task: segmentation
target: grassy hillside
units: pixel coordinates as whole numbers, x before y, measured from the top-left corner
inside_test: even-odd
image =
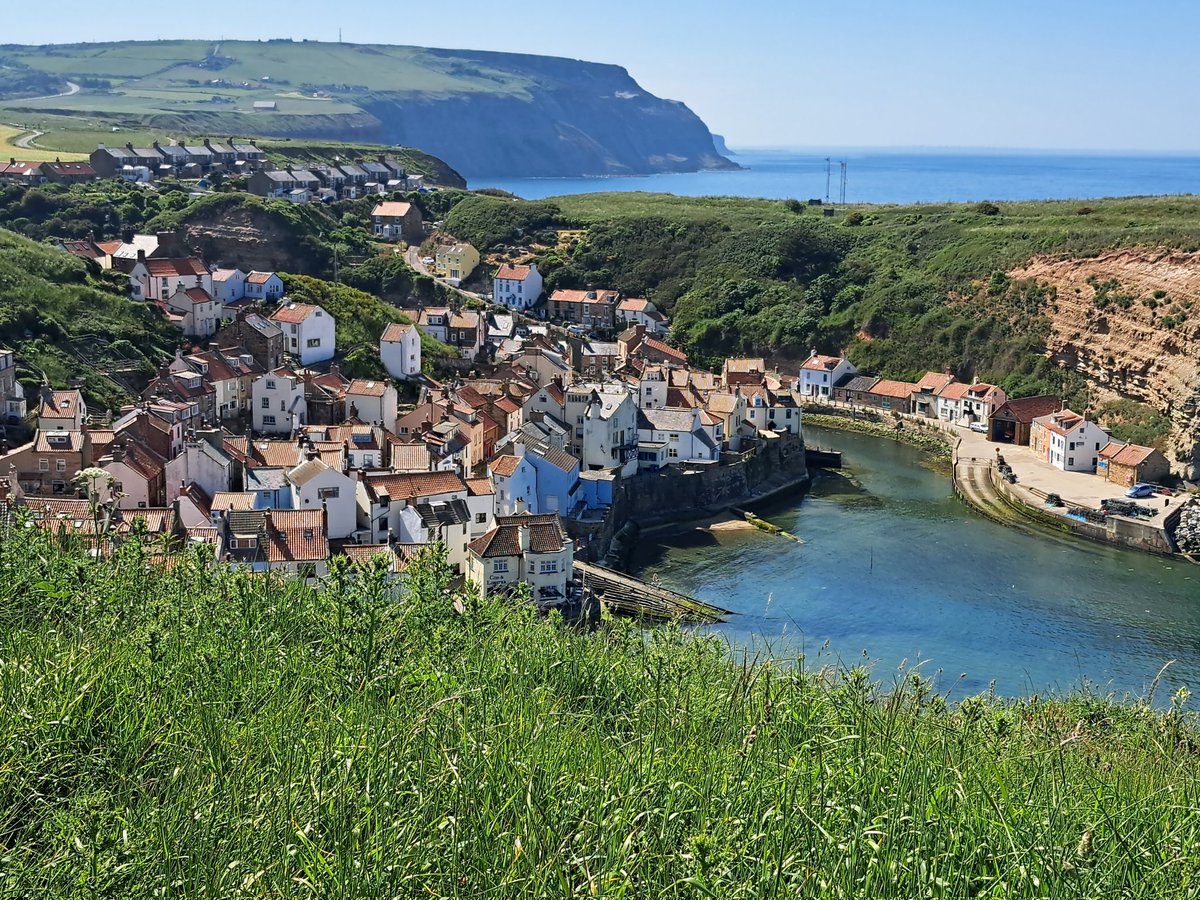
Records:
[[[499,245],[533,246],[550,287],[611,286],[632,295],[647,295],[673,314],[675,340],[699,357],[713,360],[727,352],[767,353],[785,361],[804,357],[813,345],[829,351],[845,347],[860,366],[895,378],[949,365],[961,375],[998,379],[1019,393],[1077,388],[1081,383],[1043,358],[1050,293],[1031,282],[1011,282],[1003,273],[1036,254],[1094,255],[1111,246],[1162,245],[1193,250],[1200,242],[1193,224],[1200,213],[1200,197],[1134,198],[1102,201],[861,207],[833,220],[798,202],[625,193],[578,195],[531,202],[477,196],[458,204],[446,219],[448,228],[493,250]],[[583,237],[562,248],[554,238],[557,229],[584,229]]]
[[[986,696],[949,703],[914,676],[874,687],[861,669],[838,675],[801,666],[734,663],[717,640],[608,624],[599,635],[580,634],[501,601],[482,602],[451,589],[444,555],[430,553],[410,567],[399,606],[376,573],[337,571],[321,591],[204,566],[202,547],[159,566],[135,543],[99,565],[35,532],[19,528],[0,548],[0,827],[6,896],[555,897],[1172,897],[1191,896],[1200,877],[1197,734],[1177,707],[1163,713],[1086,696],[1006,702]]]
[[[179,331],[146,305],[128,299],[126,278],[102,276],[77,259],[0,228],[0,345],[16,350],[19,376],[32,403],[33,391],[45,375],[55,387],[65,386],[70,377],[80,376],[88,405],[98,410],[112,409],[129,400],[125,388],[100,373],[120,363],[134,378],[149,375],[180,341]]]

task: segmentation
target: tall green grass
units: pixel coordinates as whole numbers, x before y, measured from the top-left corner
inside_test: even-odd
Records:
[[[0,545],[0,897],[850,897],[1195,896],[1200,880],[1196,735],[1177,708],[1163,713],[1093,697],[1007,702],[984,696],[950,706],[915,677],[879,688],[862,672],[810,671],[803,665],[737,664],[716,639],[610,623],[590,636],[535,617],[524,607],[455,595],[443,554],[432,552],[414,565],[405,584],[387,586],[381,573],[336,570],[323,590],[211,569],[200,554],[176,555],[165,568],[134,542],[103,563],[30,529],[20,528]]]

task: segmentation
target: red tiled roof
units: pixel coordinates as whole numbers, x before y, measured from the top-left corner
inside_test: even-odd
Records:
[[[960,382],[951,382],[935,392],[937,396],[943,398],[951,400],[961,400],[966,396],[971,386]]]
[[[1077,429],[1086,422],[1086,418],[1068,409],[1063,410],[1044,416],[1039,417],[1033,421],[1046,429],[1062,436],[1066,436]]]
[[[997,409],[994,415],[998,416],[1005,411],[1012,415],[1015,420],[1023,424],[1030,424],[1033,420],[1057,411],[1062,407],[1062,399],[1053,395],[1040,395],[1036,396],[1008,400]]]
[[[498,270],[495,276],[495,280],[509,280],[524,281],[531,273],[531,266],[503,264]]]
[[[801,369],[817,371],[833,371],[841,361],[840,357],[836,357],[813,354],[801,364]]]
[[[322,510],[270,510],[267,520],[267,542],[266,553],[268,562],[311,562],[327,559],[329,554],[328,540]]]
[[[385,201],[376,205],[372,211],[372,216],[401,218],[407,215],[412,208],[412,204],[406,202],[390,201]]]
[[[269,272],[251,271],[246,277],[246,282],[250,284],[265,284],[268,280],[276,274],[273,272]]]
[[[609,303],[615,301],[619,295],[616,291],[607,290],[595,291],[563,289],[553,291],[550,298],[552,302],[576,304],[597,303]]]
[[[454,472],[437,472],[391,473],[368,473],[366,477],[366,485],[375,495],[386,494],[392,501],[401,500],[406,501],[418,498],[465,491],[465,484]]]
[[[298,324],[304,322],[317,311],[318,306],[299,303],[288,303],[276,310],[269,318],[274,321],[290,324]]]
[[[469,496],[483,496],[495,494],[495,489],[490,479],[486,478],[477,478],[475,479],[466,479],[465,482]]]
[[[687,354],[654,338],[645,338],[642,345],[684,363],[688,362],[688,358]]]
[[[394,342],[400,342],[405,334],[412,330],[414,326],[408,323],[391,323],[387,325],[381,337],[381,341],[389,343]]]
[[[626,298],[619,303],[618,309],[629,312],[651,312],[652,304],[647,299],[633,298]]]
[[[954,377],[948,374],[935,372],[927,372],[914,387],[914,392],[922,392],[927,390],[935,394],[947,385],[954,381]]]
[[[481,558],[508,557],[521,555],[520,530],[526,527],[529,531],[529,550],[534,553],[552,553],[562,549],[567,539],[557,514],[541,515],[520,514],[515,516],[499,517],[497,526],[468,545],[469,550]]]
[[[488,467],[493,474],[503,477],[511,477],[517,469],[521,461],[519,457],[510,454],[506,454],[496,458],[489,463]]]
[[[1102,448],[1099,455],[1117,465],[1135,467],[1142,465],[1156,450],[1152,448],[1133,444],[1125,444],[1111,441]]]
[[[208,271],[200,260],[195,258],[149,258],[144,261],[149,275],[153,277],[188,276],[207,276]]]
[[[346,391],[347,395],[352,395],[378,397],[383,397],[388,389],[389,385],[386,381],[362,379],[354,379],[350,384]]]
[[[868,393],[873,395],[884,396],[894,398],[908,399],[911,395],[916,386],[912,383],[881,379],[875,383]]]

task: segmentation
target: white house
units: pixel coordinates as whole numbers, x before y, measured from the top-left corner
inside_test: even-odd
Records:
[[[307,366],[332,359],[335,353],[335,338],[336,330],[334,318],[320,306],[298,303],[287,303],[278,308],[270,317],[284,332],[285,350],[300,359],[302,365]]]
[[[484,596],[505,592],[517,584],[527,584],[531,591],[532,599],[540,603],[552,603],[566,598],[568,584],[573,574],[574,552],[573,543],[567,535],[557,514],[536,515],[524,514],[498,517],[496,527],[470,543],[466,576],[477,585]]]
[[[857,369],[844,356],[836,357],[819,355],[814,349],[808,358],[800,366],[798,390],[803,399],[826,399],[831,397],[833,385],[846,375],[857,374]]]
[[[740,391],[746,398],[746,418],[756,430],[779,432],[784,432],[797,436],[802,435],[801,409],[790,392],[772,390],[765,386],[742,387]]]
[[[245,288],[244,297],[255,301],[274,302],[279,300],[284,294],[284,285],[280,277],[275,272],[251,271],[245,278]]]
[[[1067,408],[1058,412],[1033,419],[1030,430],[1030,448],[1037,455],[1062,471],[1081,472],[1094,472],[1099,461],[1100,451],[1109,441],[1109,434],[1094,423]]]
[[[536,304],[543,290],[543,279],[535,263],[527,266],[504,264],[497,271],[493,280],[493,302],[515,309],[528,309]]]
[[[443,343],[448,342],[451,314],[449,307],[428,307],[420,310],[417,325],[421,332]]]
[[[494,526],[496,514],[496,490],[490,478],[465,479],[467,490],[466,502],[471,515],[468,536],[472,540],[481,536]]]
[[[315,451],[310,451],[304,461],[287,472],[287,480],[291,488],[292,508],[298,510],[320,510],[324,504],[328,514],[328,537],[334,539],[349,538],[357,529],[357,512],[356,481],[323,462]]]
[[[212,295],[222,303],[232,303],[243,299],[246,295],[246,274],[237,268],[231,269],[217,268],[212,273]]]
[[[537,470],[524,455],[524,445],[519,442],[513,445],[512,452],[497,457],[488,463],[488,468],[495,490],[494,504],[497,515],[512,515],[523,510],[537,512]]]
[[[213,286],[211,274],[200,260],[195,258],[140,258],[130,273],[131,290],[138,299],[165,301],[180,288],[201,288],[211,294]]]
[[[367,424],[379,423],[390,432],[395,432],[398,404],[398,395],[396,389],[389,382],[364,379],[354,379],[345,394],[346,414],[348,418],[356,418]]]
[[[710,463],[720,461],[720,445],[705,427],[699,408],[684,409],[667,407],[638,410],[637,437],[639,447],[643,444],[654,446],[667,443],[667,463],[686,462]]]
[[[1006,393],[1001,387],[980,382],[976,382],[968,387],[962,402],[962,416],[972,422],[986,422],[998,408],[1006,402],[1008,398]]]
[[[645,326],[647,334],[662,335],[668,331],[668,320],[651,301],[639,298],[627,298],[620,301],[616,308],[616,315],[619,321],[623,322],[627,325],[641,324]]]
[[[251,385],[252,427],[255,432],[266,433],[289,434],[306,424],[307,408],[305,397],[305,385],[302,379],[289,369],[279,368],[254,379]]]
[[[359,530],[369,543],[385,543],[391,538],[399,540],[420,536],[413,533],[422,528],[416,506],[423,504],[439,504],[457,500],[466,503],[467,487],[458,475],[451,472],[436,471],[432,472],[362,472],[356,487]],[[422,543],[422,540],[404,540],[410,543]]]
[[[637,403],[630,387],[621,382],[586,383],[574,383],[567,388],[565,416],[567,424],[572,430],[568,451],[581,460],[582,469],[591,470],[618,467],[636,458],[637,430]]]
[[[221,438],[221,431],[208,432],[214,436],[213,440],[193,436],[185,440],[181,452],[166,462],[166,501],[170,503],[179,496],[185,485],[197,485],[210,499],[219,493],[230,491],[234,467],[232,457],[217,445]]]
[[[88,415],[88,411],[81,392],[77,389],[67,390],[52,390],[47,386],[42,386],[38,417],[38,430],[43,431],[81,431]]]
[[[221,323],[223,311],[222,303],[200,287],[184,288],[182,285],[164,301],[168,309],[182,317],[180,325],[184,335],[191,337],[209,337],[216,333]]]
[[[415,325],[406,323],[391,323],[385,329],[380,341],[380,354],[383,365],[390,376],[399,379],[407,379],[415,377],[421,373],[421,352],[420,333]]]

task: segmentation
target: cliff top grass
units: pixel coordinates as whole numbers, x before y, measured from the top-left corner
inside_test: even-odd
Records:
[[[443,551],[433,549],[414,562],[400,582],[389,586],[382,569],[335,570],[320,589],[211,567],[200,548],[171,556],[133,540],[99,563],[63,538],[19,526],[0,543],[0,832],[5,896],[533,897],[1190,897],[1200,878],[1200,787],[1197,737],[1180,694],[1166,711],[1089,695],[1013,700],[935,696],[915,672],[874,685],[868,673],[738,660],[715,638],[607,622],[597,634],[578,633],[515,602],[485,601],[452,588]]]

